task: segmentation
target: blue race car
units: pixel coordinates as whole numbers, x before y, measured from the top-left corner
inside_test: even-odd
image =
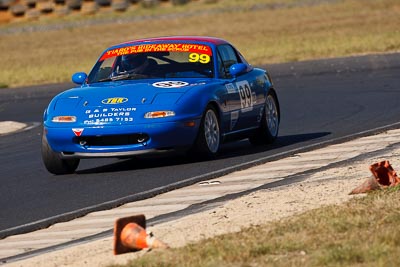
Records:
[[[73,82],[81,86],[63,92],[53,98],[44,113],[44,130],[42,138],[42,156],[44,164],[48,171],[54,174],[65,174],[75,172],[82,158],[111,157],[127,157],[142,154],[184,149],[202,157],[212,157],[216,155],[222,143],[227,141],[248,138],[252,144],[264,144],[273,142],[278,136],[280,117],[279,102],[270,77],[267,71],[252,67],[236,49],[225,40],[209,37],[177,36],[136,40],[111,47],[103,52],[89,74],[81,72],[75,73],[72,77]]]

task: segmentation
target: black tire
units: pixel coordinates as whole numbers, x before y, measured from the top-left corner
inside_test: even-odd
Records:
[[[171,1],[173,5],[183,5],[187,4],[190,0],[173,0]]]
[[[47,141],[47,139],[43,133],[42,140],[42,159],[44,164],[46,168],[50,173],[58,175],[65,174],[69,174],[74,173],[78,166],[80,161],[80,159],[62,159],[60,153],[57,153],[52,150]]]
[[[82,0],[66,0],[65,4],[69,9],[74,10],[80,10],[82,5]]]
[[[13,16],[19,17],[23,16],[26,12],[27,11],[27,7],[25,5],[21,4],[15,4],[17,5],[13,5],[9,7],[10,11],[11,12]]]
[[[161,1],[157,0],[142,0],[141,2],[141,6],[145,8],[153,8],[157,7],[160,3],[159,2]]]
[[[107,7],[112,5],[112,0],[95,0],[95,2],[99,5],[97,6],[103,7]]]
[[[203,158],[214,158],[217,154],[220,147],[221,140],[220,123],[215,108],[209,105],[206,109],[202,118],[200,125],[198,134],[195,142],[192,148],[189,152],[191,156]]]
[[[273,90],[270,90],[267,96],[263,114],[260,126],[257,130],[254,135],[249,137],[250,143],[254,145],[260,145],[269,144],[274,142],[278,136],[280,119],[280,112],[279,103],[276,94]]]
[[[114,0],[111,5],[113,10],[119,12],[123,12],[127,10],[129,6],[128,2],[126,1],[128,0],[117,0],[119,1]]]

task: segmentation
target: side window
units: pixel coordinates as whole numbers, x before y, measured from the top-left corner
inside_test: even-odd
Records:
[[[96,80],[101,81],[101,80],[109,78],[111,74],[112,69],[114,64],[115,58],[107,58],[109,59],[105,59],[101,66],[97,74]]]
[[[111,57],[106,59],[102,61],[98,61],[91,72],[89,75],[88,79],[88,83],[92,83],[99,82],[103,80],[109,79],[110,76],[113,68],[115,64],[115,57]]]
[[[230,78],[229,70],[230,66],[236,63],[241,62],[233,48],[229,45],[225,44],[217,47],[219,56],[218,59],[218,64],[219,74],[221,78]]]
[[[219,52],[217,56],[218,58],[218,73],[220,78],[228,78],[227,75],[228,74],[225,68],[222,60],[221,55]]]

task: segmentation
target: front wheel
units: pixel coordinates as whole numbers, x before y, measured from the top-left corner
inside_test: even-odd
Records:
[[[254,145],[269,144],[274,142],[278,135],[279,130],[280,116],[279,103],[275,92],[270,90],[267,96],[263,114],[260,126],[257,130],[255,134],[248,139]]]
[[[60,154],[53,151],[49,145],[46,137],[43,133],[42,140],[42,159],[44,164],[46,168],[50,173],[58,175],[63,174],[67,174],[74,173],[78,166],[80,161],[79,159],[63,159]]]
[[[218,118],[216,114],[217,114],[216,110],[212,106],[208,106],[205,112],[201,121],[197,138],[193,147],[190,152],[195,154],[195,156],[208,157],[208,158],[213,157],[217,154],[218,150],[219,150],[221,137],[220,136],[220,127]]]

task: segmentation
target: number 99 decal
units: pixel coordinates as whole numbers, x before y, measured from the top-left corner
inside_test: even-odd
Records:
[[[238,88],[240,99],[242,112],[251,111],[253,108],[254,103],[253,102],[252,94],[250,86],[248,82],[249,81],[243,81],[236,83],[237,88]]]
[[[189,62],[196,63],[194,62],[199,62],[203,64],[206,64],[210,62],[210,56],[206,54],[191,53],[190,55],[189,53]]]

